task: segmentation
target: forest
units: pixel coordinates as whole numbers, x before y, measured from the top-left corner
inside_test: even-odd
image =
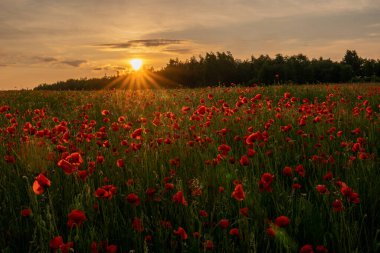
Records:
[[[194,56],[184,61],[178,59],[170,59],[166,66],[158,70],[146,69],[141,72],[131,72],[123,75],[105,76],[101,78],[89,78],[71,79],[50,84],[40,84],[34,90],[89,90],[112,89],[126,89],[134,87],[131,82],[136,82],[136,75],[140,76],[138,80],[145,83],[139,88],[171,88],[186,87],[193,88],[198,87],[240,85],[247,86],[255,84],[265,85],[280,84],[308,84],[331,83],[347,83],[380,82],[380,59],[369,59],[360,57],[355,50],[347,50],[341,61],[335,61],[323,58],[311,59],[302,54],[287,56],[278,53],[275,57],[263,55],[245,60],[236,59],[230,52],[209,52],[204,55]],[[144,79],[141,75],[149,77]]]

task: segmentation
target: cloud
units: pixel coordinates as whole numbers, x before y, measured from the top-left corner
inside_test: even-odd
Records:
[[[179,48],[169,47],[171,48],[167,48],[162,51],[172,53],[185,54],[189,54],[193,52],[193,50],[189,48]]]
[[[184,40],[164,39],[145,39],[141,40],[130,40],[124,43],[112,43],[102,44],[98,46],[105,47],[115,49],[136,48],[137,47],[153,47],[166,46],[171,45],[180,44],[184,42]]]
[[[56,58],[52,57],[45,57],[38,56],[34,57],[34,59],[40,62],[44,62],[48,63],[50,62],[54,62],[58,61]]]
[[[60,61],[60,63],[68,65],[74,67],[78,67],[87,62],[86,60],[63,60],[65,61]]]

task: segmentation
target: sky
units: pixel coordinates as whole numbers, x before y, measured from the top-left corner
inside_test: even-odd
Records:
[[[213,51],[230,51],[234,57],[242,60],[263,54],[273,56],[278,53],[289,55],[302,53],[311,58],[323,57],[341,61],[347,49],[356,50],[360,57],[367,58],[380,59],[380,0],[191,0],[38,0],[0,0],[0,90],[17,89],[30,89],[42,83],[50,83],[71,78],[100,77],[125,72],[130,68],[129,60],[133,58],[143,58],[145,66],[161,69],[171,58],[183,60]]]

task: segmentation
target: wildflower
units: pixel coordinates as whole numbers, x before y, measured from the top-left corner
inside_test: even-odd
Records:
[[[73,209],[68,215],[68,220],[67,225],[69,228],[73,228],[75,226],[79,227],[83,222],[87,219],[83,211],[77,209]]]
[[[183,192],[181,191],[179,191],[172,197],[172,201],[178,204],[183,204],[185,206],[189,205],[188,204],[183,195]]]
[[[143,232],[144,230],[144,228],[142,224],[141,219],[140,219],[136,217],[135,217],[132,222],[132,229],[133,227],[134,231],[139,232]]]
[[[309,244],[307,244],[301,247],[299,252],[302,253],[314,253],[313,248],[313,246]]]
[[[239,213],[240,211],[240,214],[246,217],[250,216],[249,215],[249,208],[247,207],[243,207],[245,208],[240,208]]]
[[[212,240],[206,240],[204,244],[205,251],[206,250],[210,250],[210,251],[214,249],[214,245]]]
[[[20,215],[24,217],[28,217],[32,214],[32,210],[30,208],[26,208],[22,210],[21,210],[20,214],[22,214]]]
[[[230,235],[239,237],[239,232],[238,228],[232,228],[229,232]]]
[[[270,192],[272,191],[272,189],[271,185],[274,179],[274,175],[270,173],[263,173],[261,178],[259,182],[259,187],[261,191],[265,191]]]
[[[176,230],[174,230],[174,234],[178,235],[178,237],[179,235],[181,239],[184,240],[188,239],[188,236],[186,232],[182,227],[178,227],[178,229]]]
[[[63,238],[60,236],[56,236],[50,241],[49,246],[54,252],[57,252],[57,250],[60,250],[61,253],[68,253],[73,250],[72,248],[74,244],[73,242],[69,242],[65,243],[63,242]]]
[[[240,165],[244,166],[248,166],[249,164],[249,160],[247,155],[243,155],[240,160]]]
[[[288,217],[284,216],[280,216],[276,218],[274,223],[275,223],[276,226],[281,227],[285,227],[289,225],[290,223],[290,221]]]
[[[227,219],[221,219],[219,222],[219,226],[223,229],[224,229],[228,228],[229,224],[229,220]]]
[[[138,195],[133,193],[129,193],[131,194],[128,194],[126,198],[127,200],[130,204],[134,204],[135,206],[139,206],[141,202],[140,203],[140,199]]]
[[[51,186],[51,181],[42,173],[36,177],[34,182],[33,185],[33,191],[34,191],[36,195],[40,195],[46,190],[44,189]]]
[[[239,201],[241,201],[245,199],[245,192],[244,192],[242,184],[237,184],[235,187],[235,188],[231,195],[232,197]]]
[[[320,194],[329,194],[329,192],[326,186],[324,185],[318,185],[317,184],[316,189]]]
[[[333,211],[335,212],[339,212],[343,210],[344,208],[344,207],[341,200],[339,199],[335,199],[332,205],[333,205]]]

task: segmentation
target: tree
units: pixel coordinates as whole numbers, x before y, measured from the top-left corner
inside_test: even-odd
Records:
[[[342,63],[347,64],[351,66],[354,74],[356,76],[362,76],[362,72],[361,69],[363,61],[358,55],[356,51],[354,50],[347,50],[345,55],[342,61]]]

